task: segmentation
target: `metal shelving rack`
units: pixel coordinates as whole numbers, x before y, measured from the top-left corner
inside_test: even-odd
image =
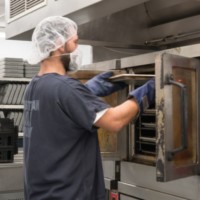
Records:
[[[8,78],[4,77],[3,79],[1,76],[0,81],[0,88],[1,86],[1,85],[10,84],[27,84],[29,83],[31,79],[29,78]],[[4,104],[0,104],[0,111],[23,111],[24,107],[23,105],[18,105]],[[20,131],[18,134],[19,138],[22,138],[23,136],[23,132]]]

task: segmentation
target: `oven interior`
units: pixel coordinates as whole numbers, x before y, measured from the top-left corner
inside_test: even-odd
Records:
[[[134,162],[152,165],[155,165],[156,155],[156,114],[155,103],[153,103],[144,113],[140,114],[138,118],[130,124],[128,134],[129,134],[128,138],[129,142],[128,143],[129,155],[128,157],[129,161]],[[150,75],[155,74],[155,67],[152,63],[152,65],[148,65],[140,67],[128,68],[127,71],[128,73],[141,74],[145,74]],[[137,88],[146,82],[140,81],[135,81],[131,83],[129,87],[129,91]]]

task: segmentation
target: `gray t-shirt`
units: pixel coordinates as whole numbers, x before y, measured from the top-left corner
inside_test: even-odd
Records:
[[[105,200],[105,191],[102,166],[98,140],[97,134],[97,130],[93,125],[94,120],[97,112],[109,107],[108,105],[99,98],[95,96],[80,82],[67,76],[62,76],[55,73],[51,73],[41,76],[37,76],[33,78],[26,90],[24,98],[24,172],[25,200]]]

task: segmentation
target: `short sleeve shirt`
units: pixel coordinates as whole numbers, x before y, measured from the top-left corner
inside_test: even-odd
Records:
[[[97,129],[93,124],[97,113],[109,107],[106,103],[99,98],[95,96],[81,83],[77,80],[56,74],[52,73],[40,76],[35,76],[28,86],[25,93],[24,100],[24,175],[25,200],[101,200],[105,200],[105,190],[101,160],[97,134]]]

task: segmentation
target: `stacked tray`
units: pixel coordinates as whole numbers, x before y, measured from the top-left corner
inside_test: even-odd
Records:
[[[0,77],[18,78],[23,78],[24,76],[24,63],[23,59],[19,58],[1,58],[0,61]]]
[[[0,90],[0,104],[5,105],[22,105],[23,103],[23,97],[27,84],[12,83],[9,83],[1,85]]]
[[[37,74],[39,70],[39,65],[31,65],[26,62],[24,64],[24,77],[27,78],[31,78]]]
[[[4,112],[2,111],[0,111],[0,118],[5,118]]]

